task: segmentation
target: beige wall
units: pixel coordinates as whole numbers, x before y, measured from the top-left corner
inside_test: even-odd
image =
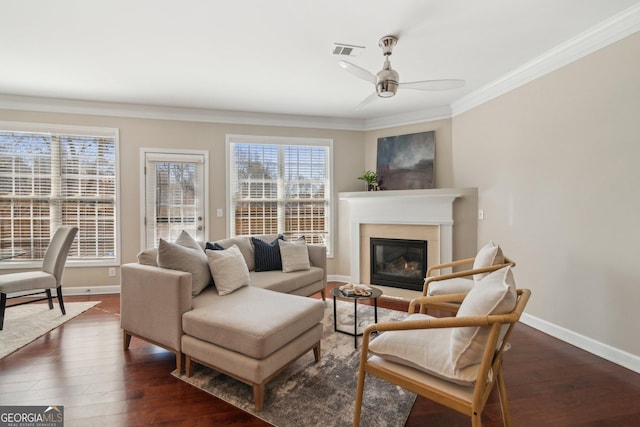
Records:
[[[0,120],[71,124],[120,128],[121,149],[123,262],[133,261],[139,248],[139,147],[176,147],[205,150],[210,152],[210,213],[225,206],[225,177],[224,142],[226,133],[334,138],[334,197],[340,192],[362,190],[361,182],[355,179],[364,169],[374,169],[378,137],[432,130],[436,130],[436,187],[478,187],[478,204],[485,212],[485,220],[478,223],[478,245],[492,239],[501,244],[508,255],[517,261],[516,278],[519,286],[534,290],[527,314],[640,357],[640,309],[640,274],[636,266],[638,257],[640,202],[638,195],[640,148],[640,35],[636,34],[500,97],[450,119],[366,132],[218,124],[0,110]],[[107,277],[107,268],[70,269],[65,276],[66,286],[116,285],[119,280]],[[349,275],[349,235],[342,220],[336,227],[335,257],[329,261],[329,274]],[[209,238],[225,236],[225,220],[211,215]],[[337,219],[344,216],[336,197],[334,207]]]
[[[637,33],[522,87],[453,118],[453,158],[455,186],[478,186],[479,207],[485,210],[485,220],[478,223],[478,242],[494,239],[502,245],[506,253],[516,261],[515,277],[519,286],[531,288],[534,294],[526,310],[530,315],[640,357],[640,271],[637,264],[640,257],[640,166],[640,34]]]
[[[364,132],[284,127],[242,125],[113,117],[0,110],[0,120],[110,127],[119,128],[120,135],[122,263],[135,261],[140,248],[140,174],[139,159],[141,147],[205,150],[209,151],[209,238],[213,240],[225,237],[226,229],[226,218],[215,217],[216,208],[223,208],[226,213],[225,134],[243,134],[269,136],[291,136],[333,138],[334,167],[334,184],[333,193],[336,198],[335,208],[337,213],[337,193],[343,191],[354,191],[360,188],[356,179],[364,165],[363,154]],[[64,282],[66,287],[82,287],[102,285],[119,285],[119,278],[108,277],[107,267],[94,268],[68,268],[65,273]],[[335,263],[340,257],[341,247],[336,245],[334,258],[328,260],[329,274],[333,274]]]

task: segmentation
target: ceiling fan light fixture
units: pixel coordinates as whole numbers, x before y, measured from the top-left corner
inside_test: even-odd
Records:
[[[395,95],[399,86],[398,81],[388,80],[381,80],[376,85],[376,90],[379,97],[385,98],[389,98]]]

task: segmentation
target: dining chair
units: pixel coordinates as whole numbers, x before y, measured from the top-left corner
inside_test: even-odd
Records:
[[[45,253],[41,270],[5,274],[0,276],[0,330],[2,330],[6,308],[41,301],[48,301],[49,309],[53,309],[51,289],[56,288],[57,298],[62,314],[66,314],[64,306],[62,291],[62,278],[69,250],[78,231],[78,227],[59,227],[55,233]],[[7,300],[27,297],[35,295],[46,295],[41,298],[27,300],[7,306]],[[8,297],[12,293],[20,293],[19,295]],[[26,293],[34,290],[39,290],[35,292]]]

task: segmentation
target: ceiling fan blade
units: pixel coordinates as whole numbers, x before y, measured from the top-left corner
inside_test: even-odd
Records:
[[[355,109],[357,111],[361,110],[365,108],[374,101],[379,98],[377,92],[373,92],[373,93],[363,100]]]
[[[351,63],[346,61],[341,60],[337,63],[343,68],[355,76],[359,78],[370,82],[375,85],[377,80],[375,75],[367,70]]]
[[[459,88],[465,86],[465,80],[453,79],[442,79],[440,80],[430,80],[411,82],[404,83],[400,83],[400,87],[403,88],[419,90],[430,91],[438,91],[449,90]]]

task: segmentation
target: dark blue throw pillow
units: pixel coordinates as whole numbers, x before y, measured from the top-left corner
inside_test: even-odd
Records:
[[[252,237],[252,241],[254,246],[255,260],[255,272],[277,270],[282,270],[282,264],[280,250],[278,240],[284,240],[284,238],[281,234],[275,241],[269,243],[257,238]]]
[[[223,250],[226,249],[217,243],[206,242],[205,251],[206,249],[213,250]]]

